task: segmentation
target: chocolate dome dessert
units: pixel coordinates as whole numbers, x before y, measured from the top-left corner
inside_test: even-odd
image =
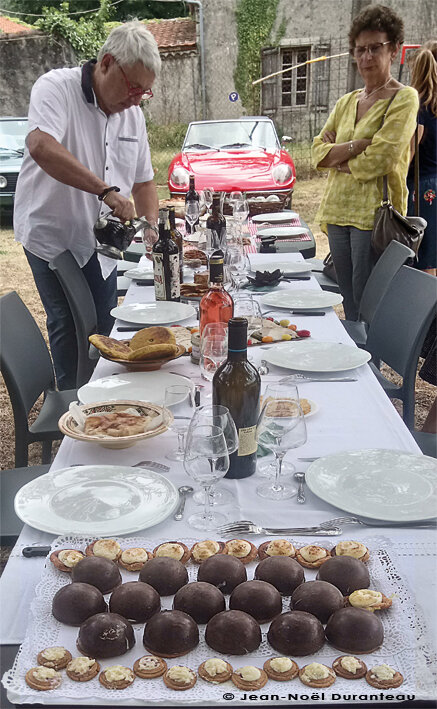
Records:
[[[215,615],[208,623],[206,628],[205,639],[208,646],[220,653],[231,655],[243,655],[252,652],[258,648],[261,642],[261,630],[257,621],[249,614],[239,610],[228,610]]]
[[[173,595],[183,586],[188,583],[188,573],[186,567],[178,560],[167,557],[157,557],[148,561],[141,569],[138,580],[149,584],[162,596]]]
[[[329,619],[325,630],[326,638],[331,645],[342,651],[353,654],[369,653],[374,651],[382,645],[384,638],[384,631],[382,623],[377,614],[361,609],[350,607],[346,607],[336,611]]]
[[[119,615],[114,613],[99,613],[87,619],[80,627],[77,640],[77,646],[79,651],[82,655],[94,658],[106,658],[119,656],[124,654],[135,645],[135,641],[134,632],[131,624],[126,619]]]
[[[194,582],[186,585],[179,589],[174,598],[173,604],[173,608],[184,612],[191,616],[196,623],[203,624],[207,623],[213,616],[220,612],[225,610],[225,599],[221,591],[215,586],[206,582]]]
[[[278,590],[270,583],[260,580],[252,580],[240,584],[235,588],[230,597],[229,606],[230,609],[243,611],[254,617],[260,623],[268,622],[274,618],[282,612],[282,599]]]
[[[199,642],[199,634],[197,625],[191,616],[179,610],[166,610],[154,615],[147,623],[144,630],[143,641],[144,647],[151,653],[160,657],[172,658],[187,654],[197,646]]]
[[[273,585],[282,595],[291,595],[296,588],[305,581],[304,572],[302,567],[295,560],[288,557],[276,556],[278,557],[270,557],[263,560],[257,565],[254,575],[254,579],[265,581]]]
[[[107,606],[102,594],[96,587],[86,583],[74,582],[65,586],[58,590],[53,598],[52,605],[52,615],[59,621],[68,625],[77,626],[81,625],[86,619],[98,613],[103,613],[107,610]]]
[[[110,612],[118,613],[125,618],[134,623],[144,622],[150,619],[151,616],[160,611],[161,606],[160,597],[157,591],[149,584],[139,581],[133,581],[118,586],[113,592],[109,600],[109,608]]]
[[[103,557],[89,556],[81,560],[72,570],[71,576],[73,582],[81,582],[93,585],[103,593],[107,593],[111,591],[122,582],[121,575],[117,565],[112,561]]]
[[[294,610],[304,611],[312,614],[318,618],[321,623],[325,624],[333,612],[344,606],[344,597],[338,588],[329,582],[315,580],[307,582],[298,586],[293,593],[291,600],[291,608]]]
[[[356,590],[368,588],[370,584],[370,579],[368,570],[365,564],[361,561],[352,557],[344,556],[336,556],[325,562],[320,568],[316,578],[330,583],[337,587],[343,595],[348,595]]]
[[[197,580],[209,583],[217,587],[223,594],[230,594],[237,585],[247,580],[247,573],[244,565],[238,558],[228,555],[216,555],[205,560],[200,566],[198,571]]]
[[[320,621],[313,615],[306,612],[293,610],[285,613],[279,616],[271,623],[267,637],[269,643],[272,647],[283,655],[288,656],[302,656],[312,654],[318,651],[323,645],[325,640],[323,627]]]

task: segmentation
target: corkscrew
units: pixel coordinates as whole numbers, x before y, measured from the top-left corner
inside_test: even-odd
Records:
[[[114,218],[110,218],[111,212],[97,220],[93,228],[94,234],[99,244],[95,249],[99,253],[114,259],[121,259],[123,253],[130,245],[136,233],[142,229],[147,228],[153,229],[157,232],[156,226],[149,223],[149,221],[144,217],[135,218],[125,223],[123,223]]]

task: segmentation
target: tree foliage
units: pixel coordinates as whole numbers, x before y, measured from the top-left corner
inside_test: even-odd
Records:
[[[141,19],[162,19],[187,16],[189,11],[184,2],[173,3],[145,0],[124,0],[112,8],[112,19],[116,21],[123,21],[137,17]],[[2,0],[2,7],[7,10],[22,13],[43,14],[43,8],[48,6],[59,10],[63,4],[62,0]],[[99,0],[69,0],[69,13],[91,10],[99,6]],[[30,14],[21,16],[21,20],[34,24],[38,20]],[[78,20],[80,16],[75,16],[71,19]],[[85,19],[91,15],[84,15]]]
[[[98,12],[83,16],[76,20],[69,16],[69,2],[63,2],[59,8],[43,8],[43,18],[39,18],[34,24],[45,33],[64,38],[69,42],[79,59],[94,57],[106,39],[107,33],[105,24],[111,16],[110,0],[100,0],[100,7]]]

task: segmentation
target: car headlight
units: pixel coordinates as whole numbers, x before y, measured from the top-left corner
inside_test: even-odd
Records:
[[[283,163],[276,165],[272,170],[272,175],[275,181],[280,184],[284,183],[288,181],[292,175],[292,171],[290,165]]]
[[[0,176],[0,189],[4,189],[7,185],[7,180],[5,176],[1,175]]]
[[[170,181],[175,185],[179,187],[184,188],[189,186],[189,172],[184,168],[179,166],[175,168],[172,172],[170,176]]]

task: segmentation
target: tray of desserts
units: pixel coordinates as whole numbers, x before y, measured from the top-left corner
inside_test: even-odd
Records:
[[[267,538],[263,541],[202,539],[158,540],[142,537],[103,539],[65,535],[54,542],[33,602],[27,634],[13,667],[2,679],[12,702],[103,704],[116,700],[119,704],[142,702],[147,695],[148,704],[219,704],[228,702],[231,693],[235,703],[243,704],[247,694],[280,696],[279,704],[308,699],[310,694],[330,688],[339,697],[352,694],[370,696],[386,690],[400,698],[433,696],[432,651],[424,646],[422,665],[417,653],[416,634],[420,624],[419,611],[397,571],[386,539],[370,538],[360,541],[340,541],[336,545]]]

